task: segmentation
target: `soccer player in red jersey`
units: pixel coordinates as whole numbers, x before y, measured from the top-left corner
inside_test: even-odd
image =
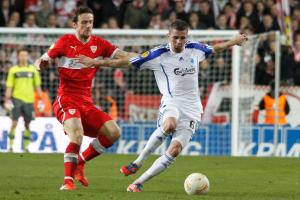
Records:
[[[59,58],[59,64],[58,69],[60,80],[57,97],[53,105],[53,109],[56,117],[63,125],[65,133],[69,136],[70,142],[65,150],[64,159],[64,163],[65,173],[64,182],[60,189],[63,190],[71,190],[75,189],[74,182],[74,178],[84,186],[88,186],[88,182],[84,174],[84,163],[103,153],[108,148],[120,137],[120,130],[116,123],[112,119],[109,115],[95,107],[92,100],[91,89],[92,81],[98,69],[97,67],[93,68],[87,68],[82,64],[73,60],[79,55],[84,55],[90,58],[122,58],[129,54],[118,49],[113,45],[100,37],[95,36],[91,34],[93,26],[94,16],[92,10],[86,7],[79,7],[76,12],[73,20],[76,34],[67,34],[60,37],[55,44],[50,47],[47,53],[37,60],[35,64],[38,69],[42,69],[48,66],[50,59]],[[79,153],[83,135],[89,136],[95,138],[84,152]]]

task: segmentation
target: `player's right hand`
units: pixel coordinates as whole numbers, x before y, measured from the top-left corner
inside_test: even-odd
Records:
[[[49,66],[49,62],[45,60],[43,60],[39,58],[39,59],[36,60],[34,64],[34,66],[35,66],[37,70],[41,71],[45,69]]]
[[[243,33],[239,33],[241,34],[238,34],[235,38],[236,45],[240,45],[238,46],[244,45],[242,44],[248,40],[248,39],[247,35]]]
[[[11,112],[14,107],[14,106],[13,102],[9,99],[5,101],[4,104],[4,108],[7,112]]]

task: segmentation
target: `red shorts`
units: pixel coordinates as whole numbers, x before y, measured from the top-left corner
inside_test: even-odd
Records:
[[[54,113],[59,122],[62,123],[68,119],[73,118],[80,118],[83,126],[84,131],[84,135],[92,137],[97,137],[98,133],[100,129],[103,125],[106,122],[113,119],[109,116],[109,115],[95,107],[92,102],[83,102],[80,98],[72,96],[63,95],[57,97],[53,105],[53,107]]]

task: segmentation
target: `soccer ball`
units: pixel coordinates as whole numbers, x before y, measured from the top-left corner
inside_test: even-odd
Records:
[[[187,194],[189,195],[193,195],[206,194],[209,190],[210,185],[209,182],[208,178],[203,174],[199,173],[192,173],[186,178],[184,184],[184,188]]]

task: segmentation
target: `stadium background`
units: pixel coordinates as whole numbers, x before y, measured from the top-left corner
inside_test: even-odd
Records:
[[[233,30],[239,30],[250,35],[270,33],[260,40],[254,54],[256,62],[251,66],[249,75],[255,88],[254,101],[248,104],[249,113],[253,111],[259,100],[268,89],[269,83],[275,79],[275,60],[276,54],[280,54],[280,85],[295,96],[299,98],[300,92],[298,87],[300,83],[299,63],[300,35],[299,30],[300,8],[296,1],[290,1],[290,19],[292,26],[292,35],[294,39],[294,52],[291,46],[282,45],[279,53],[275,46],[275,37],[271,33],[280,29],[283,25],[280,16],[281,12],[275,1],[194,1],[158,1],[154,0],[144,1],[65,1],[35,0],[15,1],[3,0],[1,3],[0,26],[12,28],[16,27],[28,30],[38,28],[72,28],[71,17],[74,10],[78,5],[88,5],[95,11],[95,21],[94,28],[102,30],[121,29],[125,30],[136,29],[167,29],[168,25],[177,18],[187,21],[190,25],[192,30],[216,30],[220,31]],[[114,69],[101,69],[93,82],[93,96],[96,105],[111,115],[125,127],[124,133],[129,132],[127,142],[131,140],[138,141],[147,140],[148,135],[144,134],[135,134],[136,124],[146,122],[151,124],[156,118],[156,110],[159,104],[159,92],[151,71],[144,71],[136,73],[133,69],[126,70]],[[230,155],[231,149],[231,114],[230,97],[220,94],[223,92],[211,93],[212,89],[218,84],[225,86],[231,84],[232,63],[231,52],[227,51],[212,58],[202,63],[199,76],[200,80],[199,86],[203,105],[207,104],[214,107],[219,107],[215,113],[207,116],[209,105],[204,115],[204,122],[202,128],[207,130],[203,136],[210,138],[203,143],[199,143],[202,150],[197,153],[217,155]],[[5,92],[5,81],[9,67],[17,63],[16,50],[24,46],[29,49],[31,63],[38,57],[54,42],[58,35],[47,36],[46,34],[38,37],[32,34],[24,36],[7,37],[7,31],[2,36],[0,55],[1,67],[0,116],[8,115],[3,108],[3,99]],[[299,157],[299,139],[297,127],[300,123],[297,116],[297,111],[299,107],[298,98],[289,96],[288,99],[291,104],[291,112],[287,117],[290,127],[280,127],[279,142],[285,144],[285,151],[279,155],[286,155],[292,150],[289,155]],[[55,61],[52,66],[41,73],[43,83],[42,88],[49,97],[49,103],[54,101],[58,84],[58,77]],[[271,133],[267,133],[270,128],[262,126],[263,118],[263,111],[258,122],[261,125],[253,126],[253,140],[256,145],[255,149],[259,148],[259,143],[269,143],[275,139]],[[141,53],[146,49],[153,47],[153,45],[123,45],[117,42],[118,47],[122,49]],[[0,151],[7,151],[7,131],[10,123],[2,123],[2,138]],[[51,107],[49,105],[47,113],[37,113],[37,117],[43,116],[52,117]],[[222,97],[221,104],[214,100],[207,101],[213,95]],[[223,150],[207,149],[212,146],[224,146]],[[213,40],[206,43],[214,44],[218,40]],[[22,151],[22,147],[18,146],[15,151]],[[144,130],[143,125],[139,125],[138,130]],[[47,41],[40,45],[32,45],[43,41]],[[255,130],[259,130],[259,136],[255,136]],[[129,152],[137,152],[136,146]],[[196,141],[204,141],[199,138],[194,137]],[[151,131],[156,126],[153,122]],[[253,150],[255,156],[258,152]],[[266,149],[263,145],[260,149]]]
[[[230,102],[225,94],[218,113],[200,126],[192,142],[183,154],[195,156],[182,158],[177,166],[172,169],[174,174],[168,173],[158,178],[149,189],[158,193],[160,199],[173,198],[186,198],[182,192],[181,184],[188,173],[199,171],[206,173],[215,187],[210,196],[203,198],[218,199],[239,199],[243,196],[253,199],[297,199],[300,195],[298,190],[300,177],[298,171],[300,152],[300,133],[298,112],[299,108],[300,84],[300,3],[290,0],[289,4],[292,29],[293,47],[283,44],[280,53],[280,83],[284,90],[291,92],[294,96],[288,97],[292,110],[288,118],[289,125],[282,127],[262,125],[263,115],[260,115],[259,124],[251,124],[252,143],[244,147],[240,155],[298,157],[286,159],[257,160],[252,158],[243,158],[198,157],[204,155],[231,155],[231,133]],[[177,18],[187,21],[193,30],[238,30],[249,35],[263,34],[281,29],[281,13],[275,0],[256,1],[220,0],[211,1],[199,0],[174,1],[170,0],[72,0],[1,0],[0,25],[7,31],[19,28],[27,31],[37,28],[50,28],[55,29],[72,28],[71,16],[78,5],[87,5],[95,11],[95,29],[109,30],[113,29],[120,30],[147,29],[162,30],[167,29],[169,24]],[[93,94],[95,103],[102,109],[114,116],[122,128],[122,139],[108,152],[122,154],[134,154],[139,152],[155,127],[156,110],[159,104],[159,94],[153,74],[148,71],[137,72],[133,70],[103,69],[98,72],[93,84]],[[1,199],[19,199],[22,193],[24,199],[48,199],[50,194],[46,192],[48,188],[52,188],[59,184],[61,172],[57,160],[61,161],[61,155],[44,155],[14,154],[8,153],[8,131],[11,123],[3,106],[3,97],[5,93],[5,83],[8,69],[16,63],[16,50],[24,46],[29,49],[32,64],[50,45],[41,45],[35,46],[28,42],[23,43],[5,40],[8,33],[0,32],[0,151],[1,169],[1,177],[8,180],[1,183]],[[268,89],[268,85],[275,77],[275,58],[277,54],[275,46],[275,36],[269,36],[261,39],[257,48],[252,74],[256,100],[251,103],[249,110],[253,111],[255,105]],[[202,101],[205,107],[214,87],[221,86],[221,91],[231,84],[231,50],[207,60],[202,64],[199,76]],[[32,124],[32,143],[29,150],[36,153],[63,152],[65,147],[62,128],[54,118],[37,118]],[[132,196],[123,196],[122,189],[107,177],[126,185],[128,181],[117,179],[118,175],[114,172],[103,170],[102,175],[92,171],[88,171],[93,183],[105,184],[101,197],[105,199],[132,198]],[[52,66],[41,73],[44,91],[49,95],[49,100],[53,102],[58,84],[58,77],[55,61]],[[101,164],[100,158],[90,168],[105,168],[118,167],[134,157],[113,154],[103,157],[105,164]],[[39,192],[40,177],[48,172],[43,169],[42,165],[49,165],[49,169],[56,171]],[[22,134],[23,127],[19,125],[15,141],[14,152],[23,153]],[[116,44],[119,48],[140,53],[152,45],[129,46]],[[274,132],[278,129],[278,145],[273,144]],[[90,191],[91,195],[85,198],[92,199],[98,188],[94,186]],[[172,188],[160,184],[167,179],[169,184],[177,183]],[[137,198],[154,199],[150,193]],[[71,196],[54,195],[53,199],[67,198]],[[155,154],[160,154],[166,147],[165,143]],[[73,198],[78,198],[86,193],[77,192]],[[54,41],[57,36],[44,38]],[[33,162],[36,170],[29,169]],[[228,190],[224,189],[224,185],[231,185]],[[109,185],[117,188],[115,194],[112,189]],[[86,138],[83,148],[89,143]],[[283,183],[275,183],[279,178]],[[253,191],[257,191],[257,196],[253,195]],[[207,42],[213,44],[217,40]],[[33,183],[28,183],[34,177]],[[109,177],[101,176],[106,173]],[[116,112],[111,108],[118,108]],[[17,166],[24,166],[23,170]],[[269,166],[276,166],[271,170]],[[231,179],[233,174],[237,177]],[[221,168],[215,167],[221,164]],[[41,171],[41,174],[33,171]],[[48,113],[48,117],[53,115]]]

